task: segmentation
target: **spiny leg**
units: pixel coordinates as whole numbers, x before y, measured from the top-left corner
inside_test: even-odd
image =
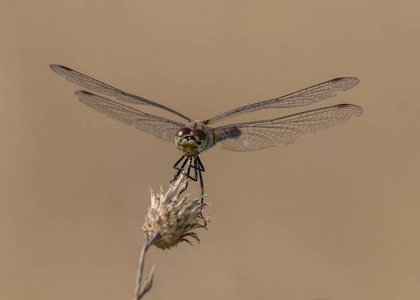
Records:
[[[194,177],[190,176],[188,177],[195,181],[199,180],[200,184],[201,194],[201,203],[205,202],[204,201],[204,184],[202,174],[205,170],[205,169],[199,157],[200,156],[195,156],[193,160],[193,163],[190,163],[188,167],[188,176],[190,173],[190,169],[193,168],[194,170]]]
[[[188,160],[188,157],[183,155],[173,166],[174,169],[177,170],[177,171],[174,176],[174,178],[171,182],[175,181],[184,169],[185,166]],[[178,167],[182,160],[184,160],[181,166],[182,167]]]
[[[198,167],[198,165],[197,161],[198,155],[195,159],[194,157],[194,168],[195,178],[199,179],[198,178],[198,173],[199,171],[197,167]]]
[[[203,205],[204,197],[204,185],[201,171],[199,171],[199,177],[201,192],[201,202]]]
[[[184,168],[189,158],[183,155],[173,166],[174,169],[178,171],[174,174],[174,177],[172,181],[169,182],[172,183],[178,178],[182,171],[183,172],[184,172]],[[184,192],[187,189],[188,185],[189,182],[187,180],[185,186],[183,189],[180,193],[180,194]],[[182,160],[184,160],[181,166],[182,167],[178,167]]]
[[[188,158],[189,163],[187,169],[188,167],[187,172],[187,174],[188,178],[193,179],[191,180],[197,181],[197,175],[195,172],[195,177],[191,177],[190,173],[191,171],[193,159],[192,155],[191,157]]]
[[[182,156],[173,166],[173,168],[178,171],[174,174],[174,179],[170,182],[172,182],[178,178],[182,171],[190,180],[191,178],[193,181],[197,181],[198,177],[198,174],[197,169],[202,171],[202,167],[197,167],[196,157],[192,156]],[[194,169],[194,176],[191,175],[191,168]],[[183,160],[182,164],[180,167],[178,166],[181,162]],[[200,165],[202,166],[201,162]]]
[[[178,165],[185,157],[183,154],[180,159],[177,160],[173,166],[174,169],[180,169],[177,167]]]
[[[183,173],[190,179],[197,181],[198,176],[197,175],[197,171],[195,171],[195,175],[193,178],[190,174],[191,172],[191,168],[195,168],[192,164],[194,158],[194,162],[195,164],[195,160],[194,157],[190,156],[186,156],[182,155],[181,158],[177,160],[173,166],[173,168],[178,171],[174,174],[174,179],[170,182],[172,183],[173,182],[180,176],[181,172]],[[187,189],[188,185],[188,181],[187,180],[185,187],[181,192],[181,193],[185,191]],[[182,161],[182,165],[179,167],[181,163]]]
[[[204,184],[202,176],[202,172],[206,171],[199,157],[197,156],[194,162],[194,166],[195,168],[196,174],[198,173],[199,180],[200,184],[201,194],[201,204],[205,203],[204,202]],[[207,223],[201,211],[200,214],[200,216],[204,221],[205,226]]]
[[[197,156],[195,159],[194,163],[194,167],[197,175],[198,172],[199,183],[200,181],[201,195],[201,203],[203,203],[204,199],[204,184],[202,176],[202,172],[206,171],[199,157]]]
[[[174,178],[171,182],[175,181],[179,176],[183,172],[190,179],[194,181],[198,181],[198,179],[200,183],[201,195],[201,203],[205,202],[204,201],[204,185],[202,173],[205,169],[199,157],[200,156],[185,156],[183,155],[172,167],[178,171],[174,174]],[[194,175],[192,176],[191,172],[191,168],[194,169]],[[188,187],[188,181],[186,185],[182,193]],[[182,161],[182,166],[178,167],[181,163]]]
[[[203,172],[205,172],[205,170],[204,166],[201,161],[199,157],[199,156],[196,157],[198,169]]]
[[[174,179],[171,181],[170,182],[172,183],[178,178],[182,171],[183,173],[184,171],[185,165],[186,165],[189,159],[188,157],[183,155],[173,166],[174,169],[177,170],[177,171],[174,176]],[[184,188],[180,193],[180,194],[184,192],[187,189],[188,185],[189,182],[187,181]],[[181,166],[182,167],[178,167],[182,160],[184,160]]]

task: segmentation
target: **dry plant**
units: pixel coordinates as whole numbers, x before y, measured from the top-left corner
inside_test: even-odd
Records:
[[[161,186],[160,191],[156,195],[151,188],[151,204],[142,227],[147,241],[143,247],[140,256],[136,279],[135,300],[140,300],[152,287],[153,281],[154,265],[143,287],[142,282],[145,255],[150,246],[154,245],[161,249],[168,249],[175,246],[181,242],[187,242],[192,245],[188,238],[190,237],[200,241],[197,234],[191,230],[199,228],[206,228],[208,217],[206,220],[202,218],[202,210],[208,204],[203,202],[201,198],[188,199],[188,195],[180,196],[186,190],[188,183],[188,177],[183,171],[174,182],[171,183],[168,190],[165,194]]]

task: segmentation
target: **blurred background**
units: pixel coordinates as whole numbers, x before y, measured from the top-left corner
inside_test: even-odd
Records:
[[[207,170],[204,175],[207,200],[211,205],[204,213],[212,218],[207,230],[198,231],[202,244],[182,244],[171,250],[163,251],[154,247],[148,252],[146,272],[156,263],[154,288],[144,299],[257,299],[406,300],[420,298],[419,179],[420,171],[419,112],[420,22],[418,1],[361,1],[256,1],[240,0],[186,1],[126,0],[18,1],[0,0],[0,46],[1,141],[0,206],[0,300],[132,299],[138,258],[144,238],[141,226],[150,202],[149,187],[166,189],[173,174],[172,165],[181,155],[175,146],[109,118],[81,104],[73,94],[79,87],[61,78],[48,67],[50,63],[62,64],[126,91],[156,101],[197,119],[205,119],[236,107],[280,96],[339,76],[358,76],[361,83],[340,96],[312,105],[308,109],[342,103],[352,103],[364,107],[364,114],[340,126],[302,138],[294,144],[252,152],[235,153],[216,147],[200,156]],[[229,120],[223,123],[272,118],[304,110],[266,110]],[[188,189],[193,198],[200,191],[195,183]],[[137,107],[147,113],[161,113],[154,108]]]

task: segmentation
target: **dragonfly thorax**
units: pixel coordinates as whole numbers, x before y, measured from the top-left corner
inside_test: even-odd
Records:
[[[179,129],[175,137],[175,143],[176,147],[182,151],[185,156],[197,156],[198,154],[214,145],[214,141],[213,134],[210,129],[205,123],[201,122],[197,122],[193,121],[186,126]]]

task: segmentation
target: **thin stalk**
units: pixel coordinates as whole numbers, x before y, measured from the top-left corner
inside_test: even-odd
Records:
[[[143,287],[142,288],[142,283],[143,271],[144,267],[145,255],[150,246],[152,245],[158,236],[159,235],[155,234],[150,237],[150,238],[142,248],[139,260],[139,265],[137,270],[136,279],[135,295],[134,300],[140,300],[143,296],[145,294],[152,288],[153,279],[153,275],[155,267],[154,264],[148,278],[147,279]]]

